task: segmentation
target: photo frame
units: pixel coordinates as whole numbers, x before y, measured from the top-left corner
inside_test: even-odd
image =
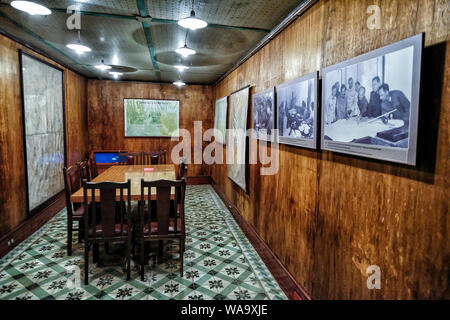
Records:
[[[418,125],[421,68],[424,33],[414,36],[326,68],[323,71],[321,149],[331,151],[412,165],[416,164],[417,135]]]
[[[215,112],[214,125],[214,129],[220,132],[221,136],[219,135],[215,136],[215,141],[225,145],[226,143],[226,139],[227,119],[228,101],[228,97],[224,97],[222,98],[217,100],[215,104]]]
[[[250,93],[250,85],[234,92],[230,96],[230,107],[229,128],[227,140],[227,155],[232,161],[228,163],[228,177],[238,186],[245,191],[247,190],[247,181],[246,160],[247,152],[247,135],[246,137],[248,110]]]
[[[179,132],[180,104],[178,100],[163,100],[141,99],[124,99],[124,133],[125,137],[157,137],[164,138],[179,137]]]
[[[19,50],[19,55],[21,86],[22,128],[26,193],[27,216],[29,217],[39,212],[53,201],[64,188],[62,169],[67,165],[65,110],[64,70],[23,50]]]
[[[295,146],[316,149],[317,147],[317,140],[318,96],[318,71],[312,73],[280,85],[276,87],[277,95],[277,115],[278,143]]]
[[[275,91],[273,87],[253,95],[252,108],[252,119],[253,131],[256,136],[256,139],[265,141],[274,142],[276,138],[275,131]]]

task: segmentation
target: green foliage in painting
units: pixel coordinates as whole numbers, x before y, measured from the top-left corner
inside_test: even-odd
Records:
[[[170,136],[174,134],[177,135],[179,120],[179,101],[142,100],[128,99],[125,102],[125,113],[126,121],[125,128],[127,137],[138,136]]]

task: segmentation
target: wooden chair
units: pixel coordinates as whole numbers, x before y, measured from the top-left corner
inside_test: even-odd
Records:
[[[89,160],[90,163],[89,166],[91,170],[91,179],[95,179],[98,175],[98,169],[95,156],[94,154]]]
[[[149,152],[142,152],[141,155],[141,164],[144,165],[151,165],[166,164],[166,158],[167,150],[161,150],[163,151]]]
[[[85,284],[88,284],[89,251],[92,244],[94,247],[94,261],[98,252],[98,247],[99,243],[103,243],[118,242],[127,243],[126,262],[127,280],[130,280],[130,265],[131,243],[133,229],[131,221],[131,179],[123,183],[106,182],[92,183],[83,180],[84,204],[85,208],[88,208],[84,217],[85,235],[85,250],[84,254],[85,264]],[[100,196],[100,200],[95,198],[96,190]],[[120,195],[117,202],[117,191]],[[127,195],[123,196],[125,190]],[[90,189],[90,195],[87,194]],[[95,249],[97,246],[97,254]]]
[[[76,164],[78,168],[81,180],[82,181],[84,180],[91,181],[89,166],[89,164],[87,160],[80,162],[76,163]]]
[[[187,178],[187,174],[188,168],[186,163],[185,163],[183,159],[178,166],[177,175],[177,180],[181,180],[183,177],[186,182]]]
[[[147,241],[161,241],[171,239],[179,240],[180,268],[180,275],[183,276],[183,254],[185,250],[185,231],[184,208],[184,203],[186,184],[184,179],[174,181],[162,180],[146,182],[141,178],[141,202],[139,218],[140,220],[140,251],[141,279],[144,280],[144,243]],[[175,199],[179,199],[179,205],[176,206],[177,212],[173,218],[170,217],[171,193],[171,188],[175,188]],[[155,210],[155,206],[150,203],[153,201],[145,201],[145,194],[150,200],[153,187],[156,191],[156,220],[151,219],[152,215],[152,210]]]
[[[127,154],[129,153],[125,152],[119,152],[118,155],[118,164],[121,165],[126,165],[127,163]]]
[[[118,155],[119,161],[119,165],[135,165],[139,164],[141,156],[140,153],[132,152],[120,152]]]
[[[65,188],[66,205],[67,213],[67,255],[70,256],[72,255],[72,239],[73,231],[79,231],[78,237],[79,243],[83,237],[83,233],[84,229],[83,226],[84,206],[81,204],[76,203],[72,204],[70,197],[72,194],[81,188],[79,169],[75,166],[71,166],[67,168],[63,167],[63,172]],[[78,221],[78,228],[73,229],[73,221]]]

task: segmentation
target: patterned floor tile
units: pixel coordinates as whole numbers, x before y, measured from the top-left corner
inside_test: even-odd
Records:
[[[156,247],[152,247],[152,255],[146,266],[144,281],[140,280],[136,262],[132,263],[131,281],[126,281],[126,275],[123,269],[123,247],[114,245],[107,256],[101,247],[99,263],[93,264],[91,254],[89,269],[89,285],[84,285],[84,269],[83,244],[78,242],[76,233],[73,240],[73,254],[70,258],[66,254],[66,222],[65,209],[34,234],[0,260],[0,299],[36,300],[40,299],[73,300],[125,300],[129,299],[138,300],[247,300],[286,299],[286,297],[226,207],[214,191],[211,186],[188,186],[186,196],[186,250],[184,254],[184,276],[180,278],[178,254],[178,244],[168,242],[165,247],[166,255],[161,259],[156,259]]]

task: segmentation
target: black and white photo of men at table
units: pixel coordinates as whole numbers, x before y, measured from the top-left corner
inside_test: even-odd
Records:
[[[408,145],[412,83],[412,69],[413,51],[411,47],[328,72],[324,76],[324,130],[324,139],[333,141],[392,146],[406,149]]]

